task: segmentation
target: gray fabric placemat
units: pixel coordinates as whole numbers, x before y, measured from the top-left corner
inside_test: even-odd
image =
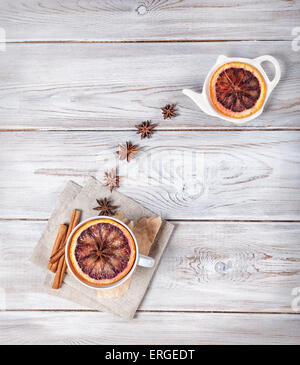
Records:
[[[97,204],[95,199],[101,199],[105,197],[109,197],[114,205],[117,205],[127,218],[131,220],[138,220],[144,217],[155,217],[156,215],[133,200],[115,190],[111,194],[108,188],[103,186],[99,181],[91,177],[83,188],[72,181],[68,182],[60,197],[44,231],[35,249],[31,258],[32,262],[46,270],[53,245],[59,225],[69,221],[73,208],[82,210],[81,221],[93,216],[97,215],[93,209]],[[132,277],[130,287],[123,297],[107,298],[98,298],[96,290],[84,286],[68,273],[65,275],[63,285],[58,291],[51,288],[54,276],[51,272],[47,271],[44,284],[44,288],[49,294],[67,299],[86,307],[97,310],[110,312],[126,319],[132,319],[144,295],[174,228],[175,227],[164,220],[153,244],[149,255],[155,259],[155,266],[152,268],[137,267]]]

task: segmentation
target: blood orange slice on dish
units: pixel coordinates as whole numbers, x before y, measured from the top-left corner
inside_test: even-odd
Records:
[[[211,78],[210,87],[210,94],[211,100],[215,108],[222,114],[232,118],[245,118],[257,112],[262,106],[265,99],[266,89],[265,81],[259,71],[251,65],[239,62],[234,62],[225,64],[217,69]]]
[[[136,254],[134,240],[128,230],[123,225],[113,220],[104,218],[96,220],[90,221],[79,228],[74,234],[71,241],[69,251],[69,257],[76,276],[86,282],[98,285],[105,285],[114,283],[124,277],[131,269],[134,263]]]

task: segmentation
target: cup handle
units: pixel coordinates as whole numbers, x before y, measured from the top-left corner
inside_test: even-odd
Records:
[[[275,75],[272,81],[268,78],[268,80],[270,91],[271,92],[275,87],[279,81],[281,76],[281,70],[279,62],[272,56],[270,55],[265,55],[255,58],[255,61],[258,62],[261,67],[262,67],[261,64],[266,61],[272,63],[275,69]]]
[[[156,261],[152,258],[151,257],[139,254],[138,256],[138,260],[137,265],[144,267],[146,267],[150,268],[154,266],[155,262]]]

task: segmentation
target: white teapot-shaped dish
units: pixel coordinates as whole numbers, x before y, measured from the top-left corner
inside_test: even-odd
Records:
[[[230,58],[222,55],[218,57],[217,61],[208,74],[204,83],[203,88],[201,94],[188,89],[184,89],[183,93],[192,99],[200,108],[206,114],[220,118],[224,120],[232,122],[237,124],[249,121],[259,116],[263,111],[265,105],[272,91],[275,87],[280,79],[281,73],[279,62],[272,56],[266,55],[261,56],[254,59],[242,58]],[[240,62],[248,64],[256,68],[261,74],[264,79],[266,87],[266,93],[264,101],[262,105],[256,112],[251,115],[247,117],[238,119],[229,117],[223,114],[216,110],[211,101],[210,96],[210,84],[211,78],[216,70],[223,65],[232,62]],[[271,82],[261,65],[265,61],[271,62],[275,69],[275,76]]]

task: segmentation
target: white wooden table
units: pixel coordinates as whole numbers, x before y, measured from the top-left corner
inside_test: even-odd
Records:
[[[2,40],[0,54],[0,237],[1,241],[0,270],[0,343],[118,344],[300,344],[300,339],[300,66],[300,52],[297,37],[300,32],[300,1],[236,0],[103,1],[71,0],[0,0],[0,36]],[[30,264],[29,259],[58,197],[66,182],[71,179],[83,184],[91,174],[101,179],[116,146],[127,140],[138,142],[143,149],[135,163],[128,165],[127,177],[122,180],[120,191],[177,225],[175,231],[154,278],[134,320],[127,322],[108,314],[90,310],[40,292],[44,272]],[[238,127],[202,113],[193,102],[180,92],[184,87],[200,91],[207,72],[220,54],[249,57],[270,54],[279,59],[282,69],[282,78],[262,116]],[[134,125],[147,119],[159,124],[157,133],[149,140],[139,141]],[[160,108],[168,103],[176,103],[180,116],[171,120],[163,121]],[[141,168],[138,181],[131,177],[137,166]],[[142,170],[148,155],[154,160]]]

